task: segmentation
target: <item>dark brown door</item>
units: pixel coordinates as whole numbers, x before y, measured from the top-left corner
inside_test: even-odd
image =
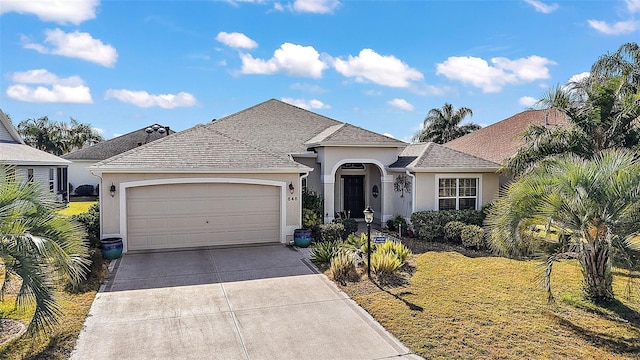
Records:
[[[349,211],[352,218],[359,218],[363,217],[363,210],[365,209],[364,188],[364,176],[346,175],[342,177],[344,181],[344,210]]]

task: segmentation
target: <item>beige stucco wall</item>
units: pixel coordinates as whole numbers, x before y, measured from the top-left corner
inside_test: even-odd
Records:
[[[285,190],[286,197],[285,205],[285,229],[282,230],[287,233],[287,240],[291,240],[293,236],[293,230],[300,227],[301,219],[301,211],[300,182],[298,174],[242,174],[236,173],[214,174],[190,174],[156,173],[138,174],[132,173],[103,173],[100,187],[101,225],[101,234],[103,237],[108,236],[125,236],[126,229],[120,229],[120,199],[121,183],[136,181],[163,179],[185,179],[185,183],[189,179],[202,178],[206,179],[225,178],[248,179],[284,182],[287,184],[292,183],[295,188],[293,196],[289,193],[288,186]],[[116,186],[117,191],[114,197],[110,196],[109,189],[112,183]]]
[[[322,194],[321,173],[321,165],[317,162],[317,158],[294,157],[295,161],[309,167],[313,169],[309,174],[307,178],[307,188],[314,191],[319,194]]]
[[[416,173],[416,195],[415,200],[416,202],[415,211],[433,210],[437,210],[436,179],[436,175],[443,177],[459,177],[463,176],[467,177],[471,175],[480,179],[481,186],[479,208],[491,201],[497,196],[499,188],[499,175],[496,173],[479,173],[475,174],[463,173]]]

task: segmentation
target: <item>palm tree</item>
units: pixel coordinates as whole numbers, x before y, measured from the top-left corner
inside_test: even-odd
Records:
[[[611,54],[602,55],[592,67],[591,74],[597,74],[608,77],[616,77],[621,76],[626,78],[626,83],[630,85],[632,92],[637,92],[640,88],[640,47],[637,43],[632,42],[623,44],[617,51]]]
[[[37,183],[17,181],[8,167],[0,168],[0,277],[2,281],[0,296],[2,300],[7,283],[14,277],[21,278],[22,284],[16,298],[16,306],[24,306],[35,301],[35,311],[28,328],[29,333],[36,333],[56,325],[60,310],[54,296],[56,280],[67,279],[74,285],[84,278],[89,263],[87,247],[82,239],[83,233],[78,226],[56,213],[57,206],[50,194]]]
[[[103,138],[90,124],[80,122],[75,119],[71,118],[71,123],[66,127],[67,137],[66,135],[67,148],[67,152],[83,148],[85,146],[90,146],[105,140]]]
[[[561,230],[564,245],[546,257],[546,282],[549,299],[552,302],[550,279],[553,262],[563,258],[574,258],[578,260],[582,271],[584,292],[587,298],[597,302],[605,302],[614,299],[612,286],[611,259],[614,253],[628,254],[630,250],[640,250],[640,244],[632,238],[640,232],[640,161],[633,152],[626,149],[609,149],[599,152],[589,160],[573,155],[552,158],[536,163],[528,174],[511,183],[496,201],[487,218],[486,223],[490,229],[493,248],[504,255],[516,255],[523,244],[523,232],[529,224],[547,225]]]
[[[414,136],[414,140],[420,142],[426,142],[430,141],[435,143],[442,144],[472,132],[481,128],[479,125],[472,123],[461,125],[460,124],[467,115],[473,116],[472,110],[466,107],[462,107],[456,110],[451,104],[445,103],[442,108],[434,108],[430,110],[424,120],[423,128],[419,133]]]
[[[532,125],[522,136],[525,144],[510,158],[506,160],[502,169],[514,176],[525,173],[530,166],[541,159],[556,155],[570,153],[586,159],[590,159],[604,149],[615,148],[637,148],[640,141],[640,129],[637,124],[640,114],[640,102],[635,94],[629,91],[622,76],[608,78],[596,74],[582,81],[551,89],[539,103],[545,108],[558,110],[569,119],[569,127],[554,127],[550,128],[540,125]]]
[[[17,127],[17,131],[22,137],[26,144],[41,150],[57,155],[61,155],[83,147],[86,145],[91,145],[104,140],[100,134],[90,125],[86,123],[82,123],[72,118],[70,123],[50,121],[47,116],[36,119],[27,119],[20,122]]]

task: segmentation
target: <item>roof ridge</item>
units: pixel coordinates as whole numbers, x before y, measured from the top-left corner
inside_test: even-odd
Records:
[[[196,125],[188,129],[181,132],[175,132],[172,134],[168,134],[161,138],[151,142],[143,144],[121,153],[100,161],[95,163],[93,166],[99,166],[109,160],[109,162],[117,160],[123,157],[137,152],[152,146],[157,145],[162,143],[168,139],[178,134],[180,134],[195,131],[193,130],[206,126],[202,124],[196,124]],[[140,129],[135,131],[142,130]]]
[[[434,143],[433,142],[434,146],[437,146],[447,150],[447,151],[451,151],[471,157],[484,161],[492,163],[499,165],[502,165],[500,164],[487,159],[482,158],[478,156],[471,154],[455,149],[447,147],[442,144],[438,144]]]
[[[255,108],[271,102],[276,102],[280,104],[286,105],[294,108],[311,114],[315,116],[319,116],[332,121],[339,123],[344,123],[342,122],[328,117],[297,106],[291,104],[274,98],[270,99],[262,102],[229,115],[223,117],[214,121],[207,125],[213,124],[218,122],[227,120],[232,117],[239,115]]]
[[[347,122],[344,122],[345,126],[342,127],[326,138],[335,135],[342,131],[347,127],[352,127],[366,132],[370,134],[372,134],[376,136],[380,136],[388,138],[397,142],[407,144],[407,143],[401,140],[382,134],[364,128],[359,126],[357,126]]]
[[[282,156],[265,149],[255,146],[249,143],[231,136],[212,127],[205,125],[201,125],[208,131],[213,132],[226,138],[234,141],[244,145],[252,149],[257,150],[265,154],[278,159],[288,161],[286,162],[291,162],[299,164],[290,158],[290,157],[282,155]]]

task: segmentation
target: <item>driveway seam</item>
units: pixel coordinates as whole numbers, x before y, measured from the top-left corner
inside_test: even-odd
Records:
[[[249,360],[249,356],[245,341],[243,337],[238,324],[238,320],[235,313],[232,309],[226,290],[224,284],[221,280],[220,273],[217,267],[213,253],[215,251],[210,249],[208,252],[208,255],[213,265],[213,268],[215,272],[219,282],[228,308],[232,318],[236,333],[240,339],[240,343],[242,347],[244,355],[245,355],[245,359]]]

